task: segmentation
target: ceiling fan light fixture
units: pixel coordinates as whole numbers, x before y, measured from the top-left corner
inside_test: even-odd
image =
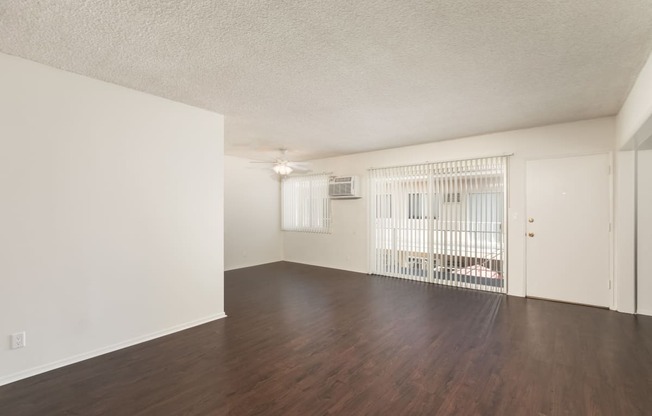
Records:
[[[293,169],[285,164],[278,164],[273,167],[274,172],[275,172],[279,175],[284,176],[288,175],[292,173]]]

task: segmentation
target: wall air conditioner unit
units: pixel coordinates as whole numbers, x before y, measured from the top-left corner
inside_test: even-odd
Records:
[[[351,199],[360,198],[359,178],[356,176],[343,176],[341,177],[332,177],[329,182],[329,197],[332,199]]]

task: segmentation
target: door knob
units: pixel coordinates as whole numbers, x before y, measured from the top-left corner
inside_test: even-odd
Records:
[[[528,235],[530,237],[534,237],[535,234],[533,232],[529,232]]]
[[[531,223],[535,222],[534,221],[534,218],[530,217],[529,219],[528,217],[528,222]]]

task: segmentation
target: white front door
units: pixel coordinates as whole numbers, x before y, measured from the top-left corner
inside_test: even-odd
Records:
[[[604,307],[610,307],[610,209],[609,174],[610,158],[608,154],[528,161],[526,169],[527,227],[527,296]]]

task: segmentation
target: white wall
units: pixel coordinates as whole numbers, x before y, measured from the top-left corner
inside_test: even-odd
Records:
[[[638,76],[636,81],[631,90],[617,117],[617,147],[620,149],[627,147],[632,148],[635,144],[643,141],[652,135],[652,56],[651,54]]]
[[[638,192],[637,201],[638,206],[637,233],[638,240],[637,245],[638,254],[637,258],[638,296],[637,312],[646,315],[652,315],[652,204],[652,138],[651,136],[648,149],[638,151],[638,160],[637,167],[638,181],[637,188]]]
[[[224,316],[223,287],[223,119],[220,115],[6,55],[0,54],[0,294],[0,385],[24,377],[183,328]],[[27,348],[9,350],[9,334],[27,330]]]
[[[514,153],[510,163],[510,204],[508,212],[509,274],[508,292],[522,297],[525,293],[524,271],[525,263],[525,160],[544,158],[609,152],[613,150],[615,133],[615,119],[610,117],[586,121],[548,126],[537,128],[499,133],[468,138],[312,161],[314,172],[327,171],[339,175],[359,175],[365,179],[367,168],[391,166],[429,161],[440,161]],[[333,231],[331,235],[286,232],[284,240],[285,246],[285,260],[366,273],[368,269],[368,229],[366,189],[363,189],[363,198],[358,200],[340,200],[332,202],[333,214]]]
[[[634,280],[635,272],[634,254],[635,250],[634,231],[636,226],[634,213],[635,201],[635,152],[623,150],[615,153],[614,184],[614,226],[615,250],[614,255],[615,299],[615,309],[628,313],[635,313],[635,284]]]
[[[634,253],[635,249],[634,218],[634,176],[633,149],[637,148],[644,141],[652,137],[652,55],[649,56],[617,117],[617,128],[616,145],[619,151],[616,173],[616,250],[615,261],[618,284],[616,299],[619,311],[634,312]],[[645,263],[647,260],[650,246],[644,237],[638,241],[638,284],[638,313],[652,314],[652,285],[649,281],[652,268]],[[641,237],[641,231],[652,232],[647,226],[650,222],[651,210],[641,209],[647,202],[647,192],[652,183],[644,177],[650,173],[644,164],[649,163],[646,152],[639,152],[639,183],[638,188],[639,206],[638,213],[639,237]]]
[[[229,270],[283,260],[283,235],[280,229],[280,183],[277,177],[268,167],[258,164],[251,164],[248,159],[230,156],[225,157],[225,269]]]

